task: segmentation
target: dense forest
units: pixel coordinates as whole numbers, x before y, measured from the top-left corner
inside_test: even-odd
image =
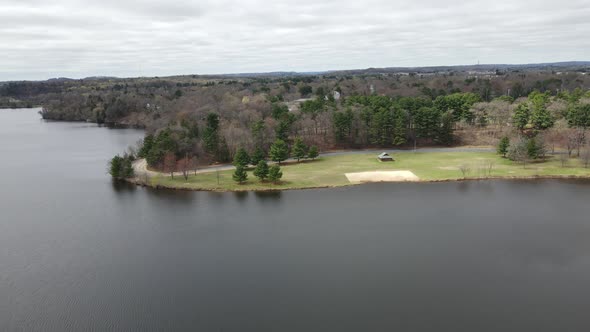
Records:
[[[590,124],[590,79],[586,68],[566,69],[480,69],[475,67],[470,70],[407,71],[382,71],[338,72],[309,75],[193,76],[124,79],[110,78],[89,78],[81,80],[59,79],[42,82],[8,82],[0,85],[0,106],[42,106],[41,116],[46,119],[70,121],[86,121],[118,126],[136,126],[148,129],[146,139],[136,149],[136,153],[147,159],[150,166],[162,169],[167,155],[173,154],[177,160],[192,158],[203,164],[230,161],[241,147],[251,155],[267,155],[272,144],[279,140],[290,146],[298,139],[321,150],[340,148],[397,147],[403,148],[437,145],[495,145],[504,137],[514,141],[535,138],[536,142],[552,149],[566,147],[571,154],[586,143],[585,131]]]

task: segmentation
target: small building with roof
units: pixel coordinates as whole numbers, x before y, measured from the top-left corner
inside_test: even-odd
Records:
[[[394,158],[387,153],[386,152],[382,152],[384,153],[379,154],[377,158],[382,162],[390,161],[394,161]]]

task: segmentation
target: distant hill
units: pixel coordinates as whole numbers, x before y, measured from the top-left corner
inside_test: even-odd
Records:
[[[343,70],[326,72],[332,74],[365,74],[388,73],[408,73],[412,72],[419,73],[449,72],[458,71],[464,72],[469,71],[492,71],[499,70],[503,71],[516,70],[553,70],[557,69],[566,70],[571,70],[590,71],[590,61],[572,61],[568,62],[543,63],[529,64],[488,64],[468,65],[446,66],[412,67],[396,67],[374,68],[351,70]]]
[[[263,78],[261,77],[273,78],[303,76],[330,75],[367,75],[384,74],[407,73],[434,73],[457,72],[507,71],[541,71],[545,70],[560,71],[567,71],[590,72],[590,61],[569,61],[565,62],[521,64],[489,64],[467,65],[443,66],[402,67],[369,68],[363,69],[335,70],[304,72],[285,71],[269,72],[261,72],[218,74],[200,75],[196,74],[190,75],[176,75],[164,77],[146,77],[126,78],[107,76],[95,76],[83,78],[82,80],[95,81],[144,78],[147,79],[167,79],[188,77],[210,79],[245,78]],[[80,80],[63,77],[47,79],[46,82],[59,82]],[[8,83],[8,81],[0,84]]]
[[[257,73],[241,73],[213,75],[207,75],[205,76],[222,77],[279,77],[298,76],[321,75],[353,75],[368,74],[391,73],[425,73],[446,72],[461,71],[459,72],[476,71],[494,71],[499,70],[503,71],[514,70],[554,70],[558,69],[563,70],[590,71],[590,61],[570,61],[568,62],[542,63],[522,64],[489,64],[467,65],[445,66],[406,67],[395,67],[375,68],[342,70],[333,70],[314,72],[279,72]]]

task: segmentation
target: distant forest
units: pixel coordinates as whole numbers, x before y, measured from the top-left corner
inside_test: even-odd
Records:
[[[161,167],[166,155],[173,154],[179,159],[191,157],[203,164],[230,161],[241,147],[250,153],[267,153],[275,140],[281,140],[290,145],[299,137],[307,146],[317,146],[321,150],[340,148],[396,147],[403,148],[438,145],[496,145],[503,136],[515,140],[524,137],[537,137],[547,146],[575,150],[572,141],[577,139],[579,146],[586,143],[585,132],[590,123],[590,65],[574,63],[560,66],[498,67],[489,66],[447,67],[414,70],[394,69],[334,72],[309,75],[286,73],[215,76],[188,76],[121,79],[117,78],[57,79],[40,82],[0,82],[0,107],[42,107],[41,115],[45,119],[68,121],[86,121],[115,126],[132,126],[146,128],[149,151],[139,142],[135,152],[143,150],[151,167]]]

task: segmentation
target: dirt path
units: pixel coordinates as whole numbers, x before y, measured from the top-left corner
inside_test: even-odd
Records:
[[[170,173],[166,173],[149,170],[147,166],[147,161],[144,159],[137,159],[133,164],[134,171],[137,177],[140,177],[146,175],[150,177],[159,176],[170,176]],[[193,169],[189,172],[191,175],[203,173],[207,173],[219,171],[230,170],[236,168],[232,165],[221,165],[219,166],[214,166],[204,167],[196,170],[196,173]],[[182,172],[174,172],[174,176],[182,176]]]

